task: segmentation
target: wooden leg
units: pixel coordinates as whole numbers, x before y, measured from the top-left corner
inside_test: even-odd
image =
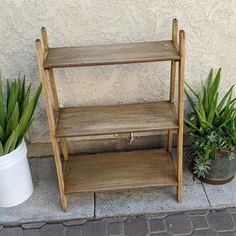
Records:
[[[179,45],[180,54],[181,58],[179,64],[179,102],[178,119],[179,123],[178,138],[178,181],[177,198],[178,202],[182,202],[182,194],[183,176],[182,178],[183,172],[183,138],[184,118],[184,81],[185,61],[185,35],[184,31],[180,31],[179,35],[180,41],[180,47]]]
[[[61,145],[64,158],[64,161],[67,161],[68,159],[68,151],[65,139],[63,138],[61,138]]]
[[[178,179],[177,196],[177,200],[180,204],[182,201],[182,192],[183,178],[182,180],[183,176],[183,131],[181,130],[179,130],[178,135]]]
[[[173,138],[173,130],[168,130],[168,141],[166,142],[168,142],[167,146],[167,150],[168,152],[172,152]]]
[[[67,211],[68,207],[67,205],[67,201],[64,190],[65,190],[65,188],[63,174],[61,162],[59,149],[58,140],[57,141],[56,137],[51,137],[53,149],[55,162],[57,173],[58,182],[59,186],[61,201],[62,207],[64,211]]]
[[[171,61],[170,81],[170,93],[169,98],[170,102],[174,107],[175,95],[175,90],[176,72],[176,61]],[[172,40],[175,45],[177,45],[177,39],[178,25],[178,21],[177,19],[173,19],[172,26]],[[172,152],[173,138],[173,130],[168,130],[168,139],[167,150],[168,152]]]
[[[48,120],[51,138],[54,155],[54,158],[56,167],[58,182],[60,193],[62,207],[65,212],[67,209],[67,202],[65,194],[65,185],[63,175],[61,162],[59,149],[58,142],[57,138],[55,136],[55,132],[56,128],[54,119],[52,109],[50,102],[50,99],[48,91],[46,77],[46,73],[43,67],[43,63],[44,53],[42,50],[41,44],[40,40],[36,40],[35,45],[38,60],[39,68],[40,75],[42,83],[46,109],[47,110]]]

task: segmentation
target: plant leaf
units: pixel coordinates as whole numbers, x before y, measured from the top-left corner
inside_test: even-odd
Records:
[[[14,144],[15,138],[16,140],[18,135],[16,130],[14,130],[11,134],[9,138],[7,140],[4,146],[4,154],[5,154],[9,153],[11,146]]]
[[[213,99],[218,90],[221,77],[221,68],[220,68],[217,73],[215,78],[212,83],[212,84],[209,89],[209,106],[210,106]]]
[[[3,143],[4,142],[6,137],[4,129],[1,127],[1,124],[0,126],[0,141]]]
[[[0,142],[0,156],[4,155],[4,151],[3,146],[1,140]]]

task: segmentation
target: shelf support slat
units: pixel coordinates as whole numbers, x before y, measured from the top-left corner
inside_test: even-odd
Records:
[[[169,99],[172,105],[174,106],[175,94],[175,90],[176,72],[176,61],[172,60],[171,63],[170,83],[170,90]],[[175,45],[179,44],[177,43],[178,37],[177,39],[178,25],[178,20],[176,19],[174,19],[172,23],[172,41],[174,42],[174,46]],[[172,151],[173,141],[173,130],[169,130],[168,133],[168,145],[167,149],[169,153],[170,152]]]
[[[58,116],[59,114],[60,109],[59,105],[59,101],[57,93],[55,80],[54,73],[53,69],[51,68],[47,70],[50,83],[51,90],[53,103],[54,109],[56,112]],[[44,61],[46,57],[49,49],[48,39],[47,32],[45,27],[42,27],[41,29],[41,33],[43,45],[43,49]],[[64,158],[64,160],[68,160],[68,153],[66,143],[64,138],[61,138],[61,145]]]
[[[35,43],[35,47],[37,54],[38,63],[40,75],[42,83],[43,91],[44,95],[45,103],[48,119],[49,127],[51,138],[54,155],[55,162],[57,173],[59,187],[62,206],[63,210],[66,211],[67,209],[67,202],[64,191],[65,187],[63,175],[61,162],[60,158],[60,154],[59,150],[58,141],[55,135],[56,126],[55,125],[55,120],[54,120],[52,108],[50,104],[50,100],[48,91],[47,86],[46,73],[43,67],[44,56],[44,52],[43,52],[40,40],[38,38]]]
[[[177,194],[177,198],[178,202],[182,202],[182,196],[183,168],[183,138],[184,118],[184,85],[185,65],[185,33],[182,29],[179,33],[179,47],[180,53],[179,72],[179,96],[178,119],[179,123],[178,138],[178,181]]]

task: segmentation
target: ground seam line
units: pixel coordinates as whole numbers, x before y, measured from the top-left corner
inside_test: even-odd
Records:
[[[210,206],[211,209],[212,206],[209,199],[208,195],[205,188],[204,184],[201,182],[201,184],[205,193],[207,200]]]
[[[94,200],[94,205],[93,203],[94,206],[94,210],[93,215],[94,221],[96,218],[96,193],[94,192],[93,196]]]

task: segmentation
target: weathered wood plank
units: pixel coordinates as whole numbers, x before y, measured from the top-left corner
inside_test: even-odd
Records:
[[[148,131],[153,131],[169,129],[178,129],[178,124],[177,119],[173,110],[170,102],[166,101],[162,101],[158,102],[153,102],[137,104],[114,105],[82,107],[74,108],[61,108],[57,125],[56,134],[57,137],[73,137],[87,135],[109,134],[120,133],[126,133]]]
[[[92,46],[69,47],[53,48],[49,48],[47,56],[44,63],[44,69],[55,68],[73,67],[86,66],[94,66],[101,65],[118,64],[135,63],[139,63],[159,61],[178,60],[180,59],[180,55],[173,42],[174,41],[168,40],[170,41],[146,42],[137,43],[117,44],[112,44]]]
[[[124,152],[99,154],[76,156],[70,156],[67,164],[67,168],[65,173],[66,193],[89,192],[111,190],[130,189],[135,188],[161,186],[177,186],[177,174],[170,154],[165,150],[146,150],[144,151],[140,151]]]

